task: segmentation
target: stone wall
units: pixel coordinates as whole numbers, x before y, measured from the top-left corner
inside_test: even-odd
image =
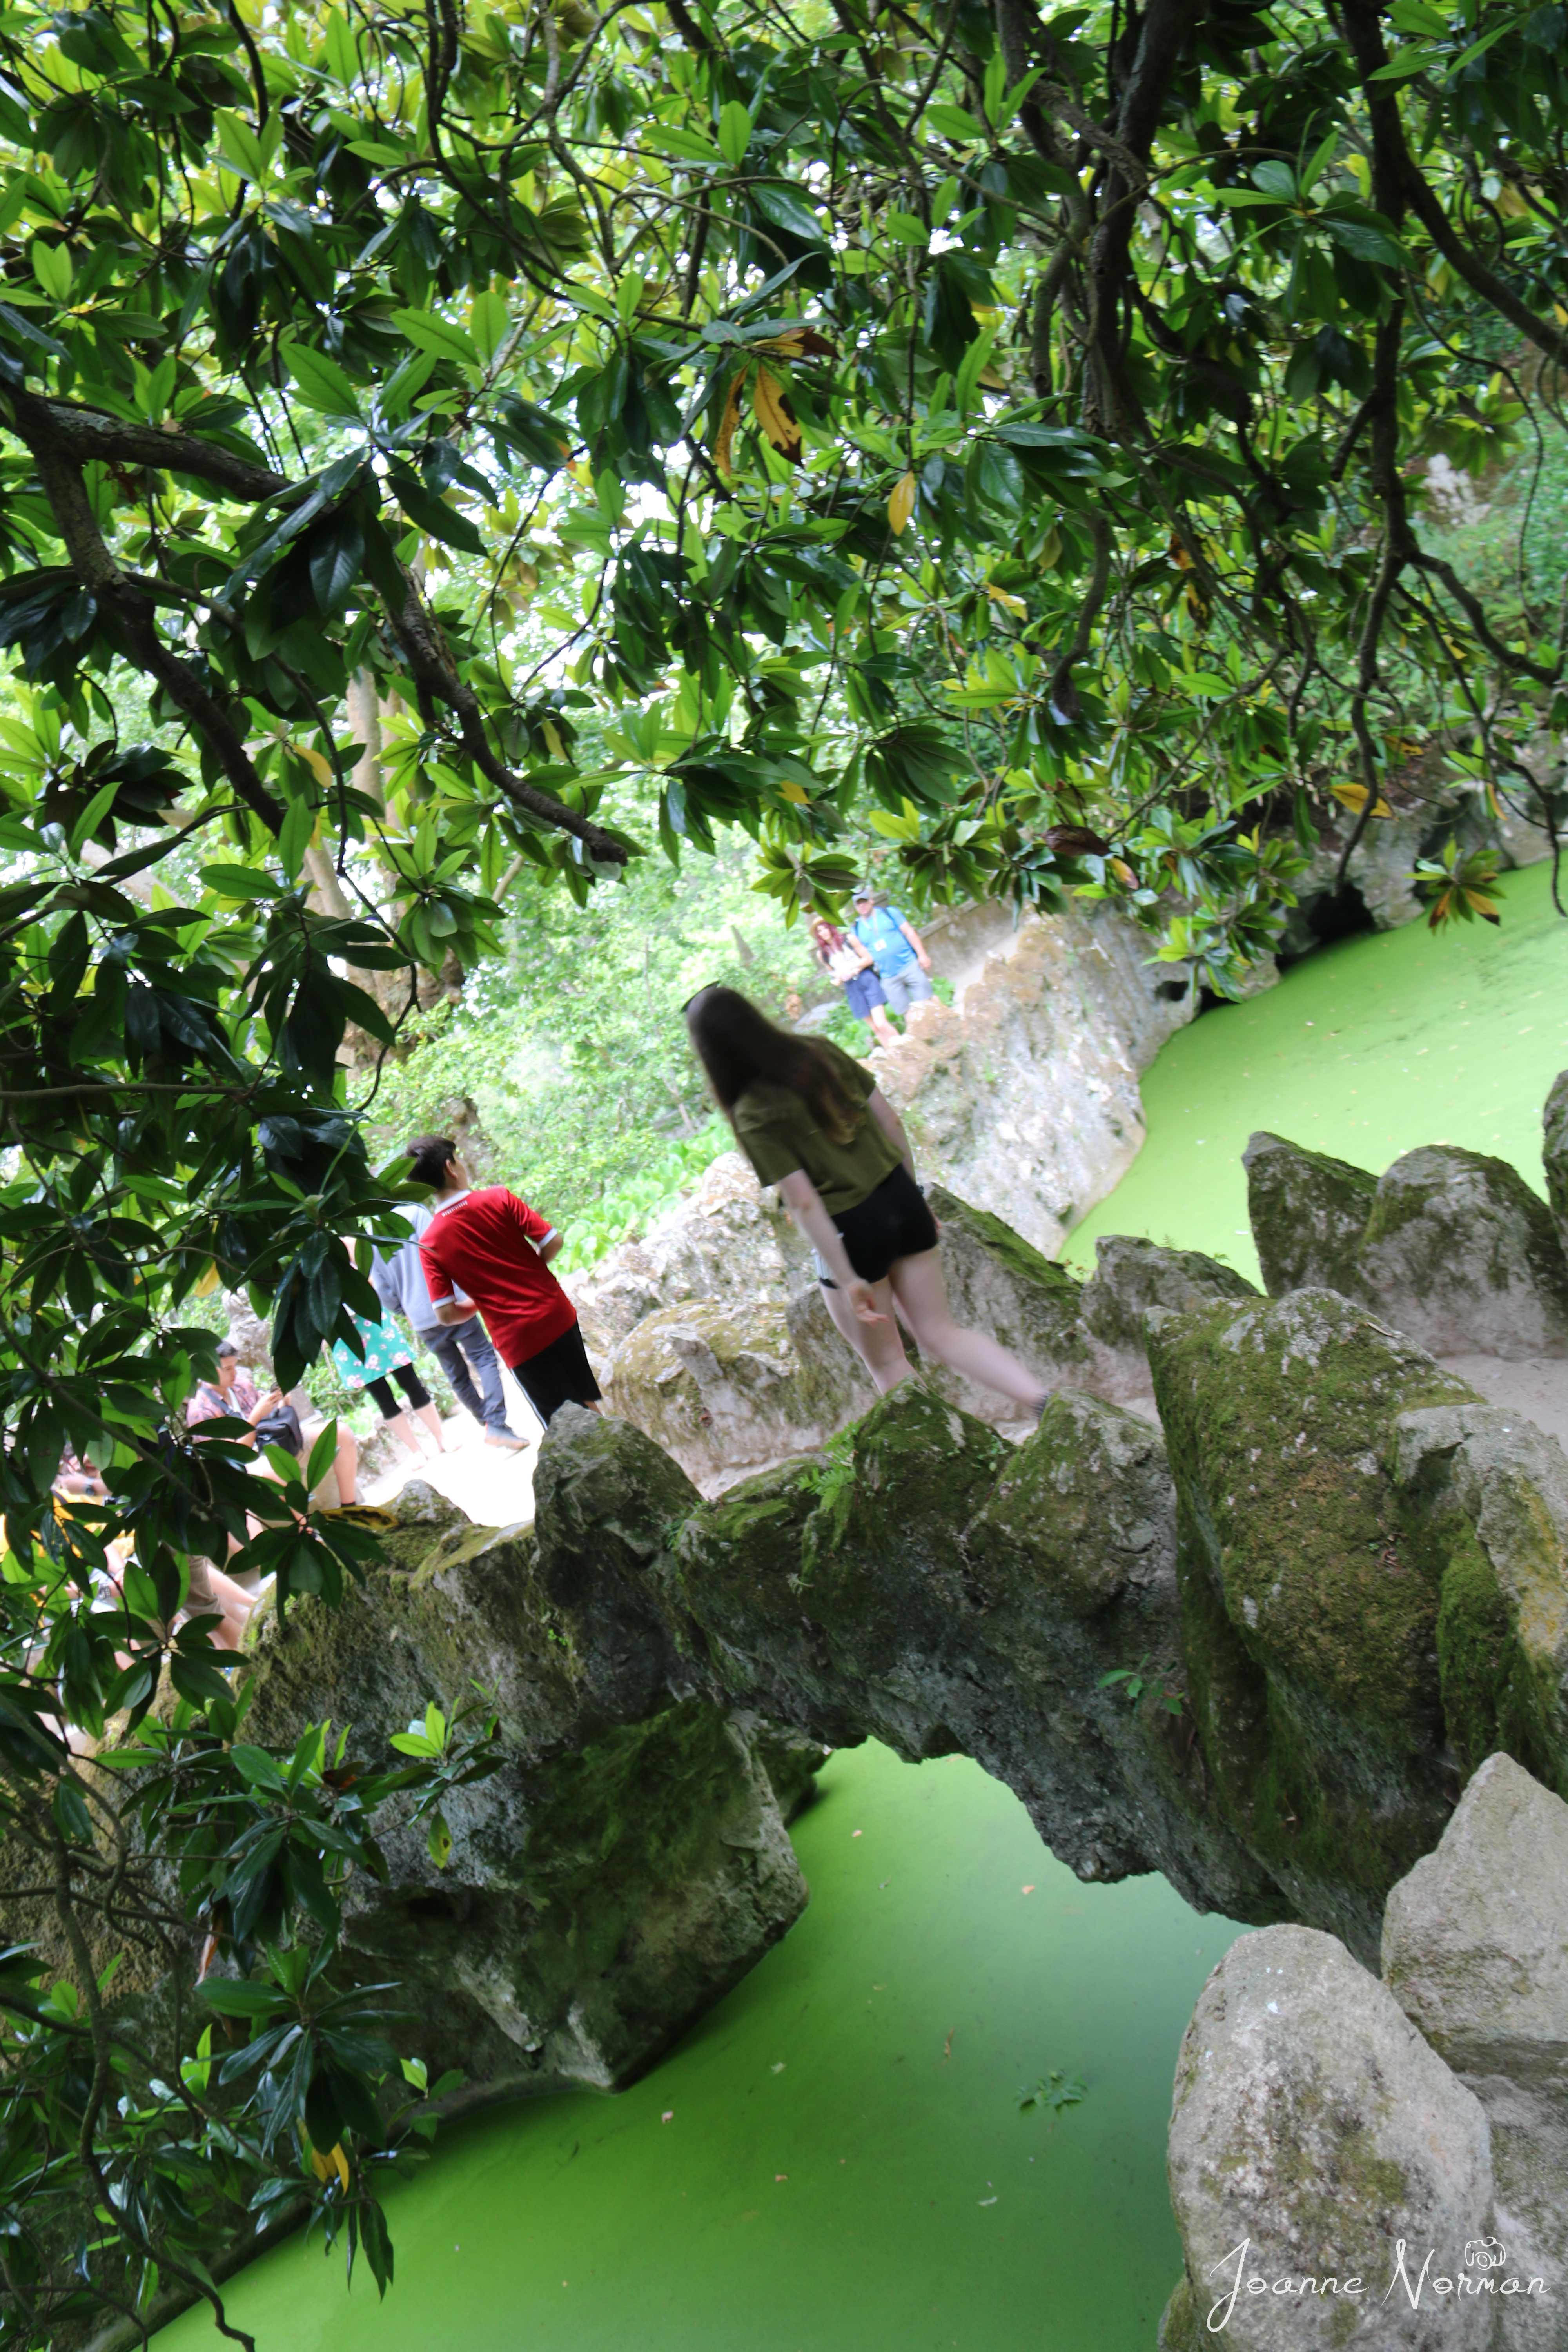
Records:
[[[952,1008],[935,1003],[923,1007],[900,1043],[872,1055],[879,1086],[908,1125],[921,1173],[963,1197],[977,1197],[1035,1247],[1053,1256],[1071,1226],[1111,1190],[1136,1156],[1145,1133],[1137,1079],[1165,1041],[1196,1009],[1183,969],[1149,963],[1153,941],[1113,911],[1074,904],[1058,915],[1025,918],[1015,933],[1004,911],[996,911],[983,967]]]

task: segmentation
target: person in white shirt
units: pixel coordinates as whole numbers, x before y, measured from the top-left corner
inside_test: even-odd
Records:
[[[887,996],[869,954],[856,938],[820,918],[811,925],[816,956],[842,989],[852,1012],[869,1025],[879,1043],[889,1045],[898,1041],[887,1008]]]

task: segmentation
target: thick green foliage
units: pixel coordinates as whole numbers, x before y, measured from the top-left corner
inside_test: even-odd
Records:
[[[575,0],[136,11],[121,0],[48,11],[25,2],[0,19],[0,641],[14,667],[0,827],[0,1097],[3,1101],[0,1829],[34,1824],[47,1883],[94,1885],[62,1725],[145,1715],[165,1663],[188,1706],[233,1705],[197,1631],[167,1636],[192,1557],[237,1542],[290,1593],[336,1591],[366,1539],[247,1475],[238,1441],[188,1442],[183,1411],[214,1342],[190,1303],[221,1281],[270,1311],[285,1382],[371,1306],[368,1244],[398,1234],[397,1193],[364,1154],[356,1078],[431,996],[497,951],[496,910],[525,867],[580,905],[656,838],[671,863],[741,827],[784,910],[840,906],[868,841],[916,903],[992,889],[1045,905],[1067,884],[1115,897],[1223,990],[1277,934],[1293,874],[1335,795],[1365,823],[1418,739],[1547,817],[1525,741],[1561,712],[1559,623],[1526,579],[1492,609],[1421,536],[1420,460],[1483,461],[1558,383],[1565,69],[1557,10],[1490,0],[1453,16],[1413,0],[1340,9],[1163,0],[1041,16],[1025,0],[944,0],[875,16],[858,0],[757,16],[724,0],[584,10]],[[48,1490],[67,1443],[105,1472],[109,1502],[62,1534]],[[1433,904],[1473,911],[1462,844]],[[94,2162],[101,2084],[69,2161]],[[158,740],[132,741],[120,714],[143,708]]]

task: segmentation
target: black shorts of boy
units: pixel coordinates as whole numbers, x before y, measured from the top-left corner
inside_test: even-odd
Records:
[[[584,1405],[600,1401],[602,1394],[590,1366],[579,1324],[574,1323],[566,1332],[521,1363],[510,1367],[541,1423],[546,1427],[561,1406],[573,1402]]]
[[[940,1237],[935,1221],[924,1197],[902,1163],[889,1175],[863,1202],[832,1216],[854,1273],[865,1282],[881,1281],[896,1261],[937,1248]],[[818,1279],[823,1287],[838,1287],[818,1257]]]

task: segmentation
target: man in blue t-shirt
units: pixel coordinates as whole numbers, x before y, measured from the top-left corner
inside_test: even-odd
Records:
[[[907,1016],[912,1003],[932,998],[931,959],[919,936],[902,914],[893,907],[876,908],[871,884],[858,886],[853,895],[856,917],[852,933],[870,955],[890,1009]]]

